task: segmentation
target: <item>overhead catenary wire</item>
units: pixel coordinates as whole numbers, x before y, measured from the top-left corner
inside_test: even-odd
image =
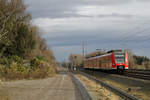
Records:
[[[119,41],[119,44],[122,46],[127,46],[128,44],[129,42],[130,44],[134,42],[138,43],[145,42],[149,41],[150,37],[144,36],[137,36],[140,35],[145,32],[150,30],[150,27],[147,27],[143,29],[143,25],[148,24],[150,24],[150,21],[146,20],[148,21],[145,23],[140,24],[136,27],[130,31],[121,33],[121,35],[124,34],[128,34],[122,38],[123,37],[117,37]],[[139,41],[135,41],[135,39],[137,40]],[[140,41],[141,40],[143,41]]]

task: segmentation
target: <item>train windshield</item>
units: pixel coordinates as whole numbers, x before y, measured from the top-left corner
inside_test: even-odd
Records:
[[[125,61],[125,53],[115,53],[116,64],[117,63],[124,63]]]

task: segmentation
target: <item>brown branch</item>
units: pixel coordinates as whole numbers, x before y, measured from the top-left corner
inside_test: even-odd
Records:
[[[4,37],[8,32],[9,31],[4,32],[6,33],[0,34],[0,42],[3,36]]]
[[[6,23],[14,13],[15,11],[14,9],[11,14],[5,19],[3,25],[2,26],[2,30],[1,28],[0,32],[1,34],[4,30],[6,25]]]

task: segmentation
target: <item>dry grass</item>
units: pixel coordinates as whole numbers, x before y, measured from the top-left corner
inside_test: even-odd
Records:
[[[134,90],[129,92],[128,90],[130,86],[131,87],[130,85],[126,84],[122,84],[116,81],[114,81],[108,78],[102,77],[99,78],[104,81],[106,83],[113,86],[121,89],[139,98],[143,100],[150,100],[150,95],[149,94],[150,92],[138,90]],[[118,78],[118,81],[125,81],[123,80],[119,80]],[[137,84],[138,84],[138,83],[137,82]]]
[[[56,71],[53,67],[49,66],[43,66],[45,67],[41,67],[30,73],[29,78],[30,78],[33,79],[31,78],[35,79],[42,78],[51,77],[56,75]]]
[[[39,61],[41,62],[36,66],[26,66],[28,67],[21,65],[23,64],[18,64],[16,63],[12,64],[10,68],[8,67],[3,66],[5,67],[2,67],[1,65],[0,70],[0,78],[4,81],[16,80],[29,79],[38,79],[50,77],[55,76],[55,75],[57,71],[56,64],[51,64],[47,62],[43,61]]]
[[[129,92],[128,90],[129,86],[128,85],[124,85],[111,81],[106,81],[106,83],[110,84],[116,87],[120,88],[133,95],[137,97],[142,99],[143,100],[149,100],[150,98],[149,94],[148,93],[137,90],[136,90]]]
[[[77,76],[87,87],[89,92],[90,91],[95,93],[98,95],[95,97],[93,97],[93,100],[120,100],[120,97],[115,94],[111,92],[107,89],[105,88],[93,81],[88,79],[88,78],[81,75],[77,75]]]

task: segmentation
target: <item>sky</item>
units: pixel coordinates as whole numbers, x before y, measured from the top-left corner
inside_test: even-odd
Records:
[[[136,54],[150,57],[150,44],[149,46],[150,40],[150,0],[24,0],[25,4],[28,6],[27,11],[32,14],[32,19],[31,23],[39,27],[41,32],[42,37],[46,39],[48,45],[53,51],[58,61],[62,61],[67,60],[70,54],[82,54],[82,43],[85,42],[86,53],[89,53],[98,49],[108,50],[113,49],[125,49],[127,48],[132,50],[132,52]]]

